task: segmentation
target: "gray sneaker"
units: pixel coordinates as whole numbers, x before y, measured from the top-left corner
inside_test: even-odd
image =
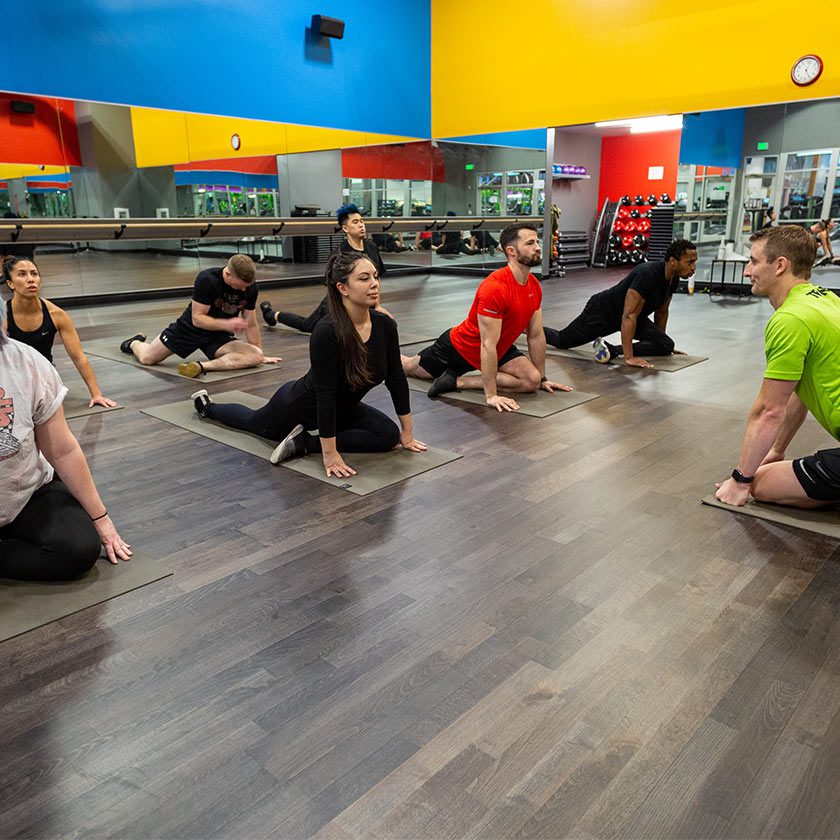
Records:
[[[306,454],[306,437],[307,433],[304,429],[303,425],[298,424],[291,431],[277,446],[271,454],[269,459],[272,464],[278,464],[296,457],[300,457]]]

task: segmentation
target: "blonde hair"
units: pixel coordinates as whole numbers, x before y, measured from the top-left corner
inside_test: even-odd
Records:
[[[253,260],[248,256],[244,254],[235,254],[228,260],[227,267],[239,280],[249,285],[255,281],[256,277],[256,269]]]

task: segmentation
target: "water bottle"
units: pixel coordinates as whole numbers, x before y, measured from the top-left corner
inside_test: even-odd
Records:
[[[690,276],[687,281],[687,291],[688,295],[693,295],[695,288],[695,280],[696,272]]]

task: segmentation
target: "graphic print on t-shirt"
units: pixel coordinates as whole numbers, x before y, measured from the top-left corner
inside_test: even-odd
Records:
[[[245,306],[245,302],[239,293],[234,292],[233,294],[228,294],[224,293],[221,297],[216,298],[213,307],[226,315],[235,316],[239,315]]]
[[[14,456],[20,451],[21,447],[20,441],[14,437],[13,433],[14,419],[14,400],[5,396],[5,389],[0,386],[0,461],[5,460]]]

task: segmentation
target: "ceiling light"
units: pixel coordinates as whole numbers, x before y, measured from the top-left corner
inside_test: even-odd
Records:
[[[665,115],[632,119],[596,122],[594,127],[605,128],[620,127],[629,128],[631,134],[645,133],[678,130],[683,127],[683,118],[681,114]]]

